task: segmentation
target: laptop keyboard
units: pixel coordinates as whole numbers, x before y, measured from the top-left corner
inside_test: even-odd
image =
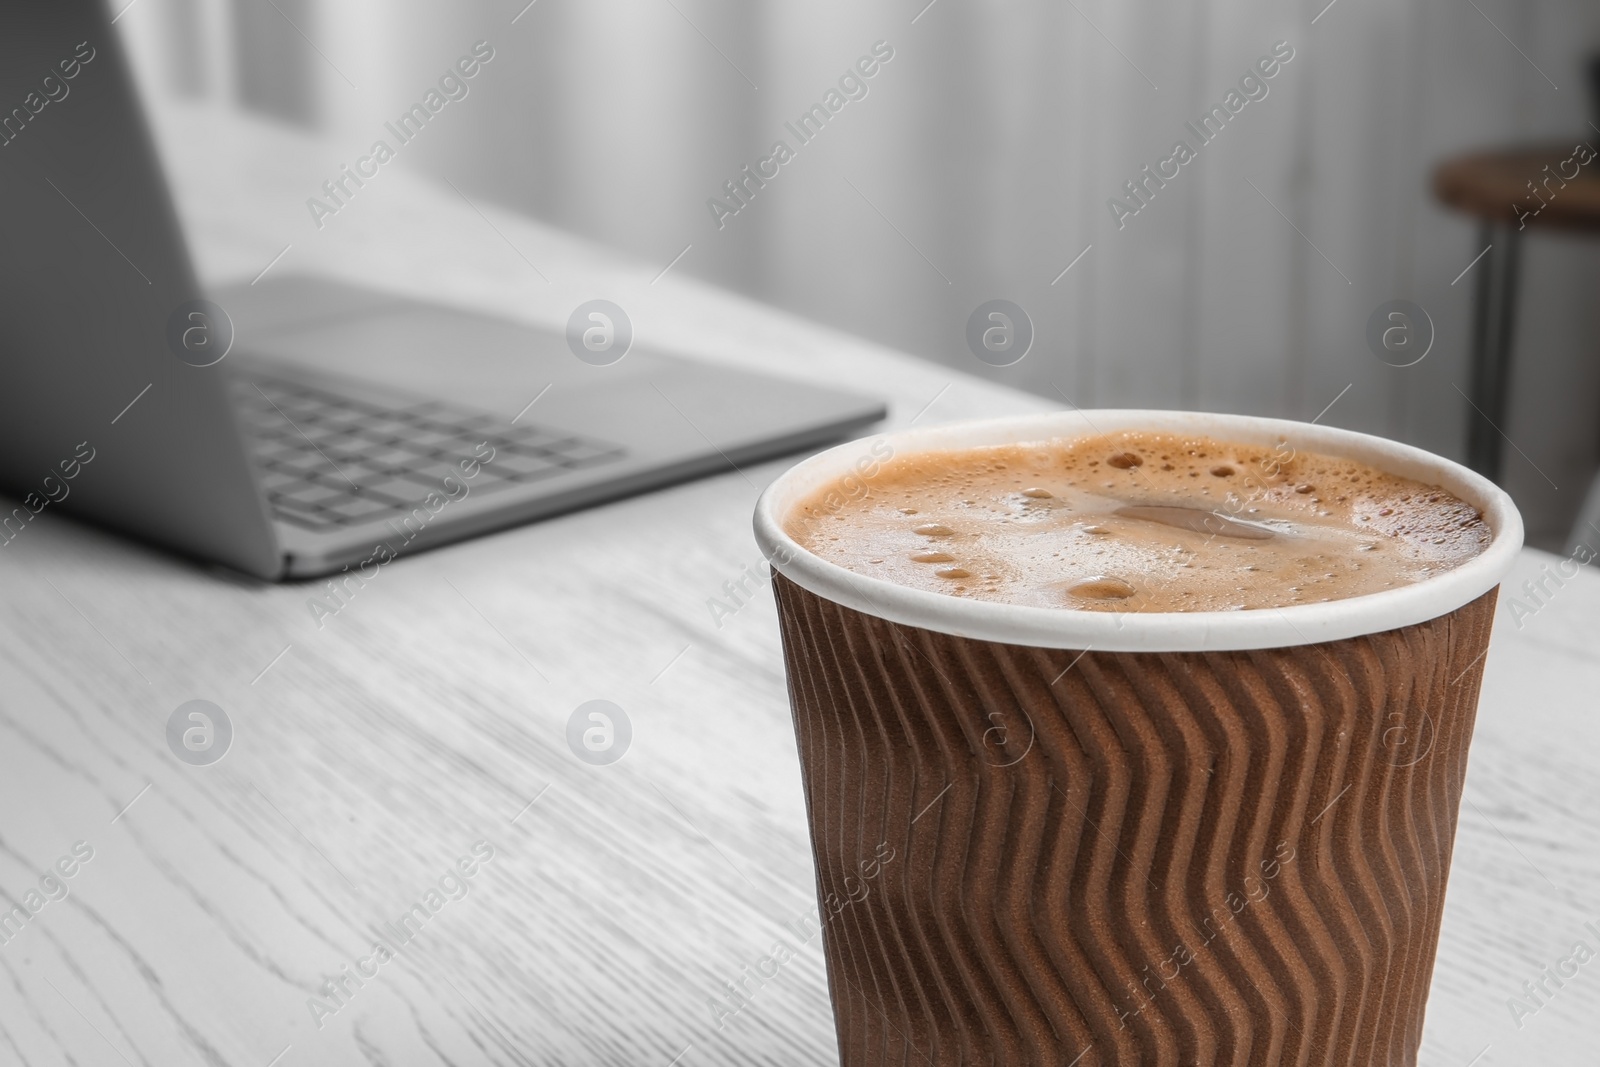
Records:
[[[510,423],[429,401],[397,408],[384,406],[302,383],[275,378],[236,376],[232,382],[236,411],[249,438],[260,481],[275,518],[318,532],[409,513],[432,492],[457,495],[464,480],[473,495],[491,493],[618,461],[627,454],[621,446],[609,442]],[[461,461],[480,462],[479,473],[469,480],[462,479]],[[492,461],[484,462],[484,442],[494,449]],[[455,479],[447,489],[443,478],[453,475]]]

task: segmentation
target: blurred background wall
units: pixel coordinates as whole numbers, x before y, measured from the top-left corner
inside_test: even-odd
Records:
[[[693,274],[887,344],[1077,405],[1206,408],[1311,419],[1337,398],[1329,422],[1400,438],[1460,458],[1469,410],[1464,398],[1473,276],[1452,282],[1483,248],[1475,225],[1432,202],[1427,178],[1438,159],[1471,148],[1531,141],[1597,142],[1583,65],[1600,40],[1600,5],[1572,0],[1320,0],[1294,5],[1248,0],[924,0],[743,3],[727,0],[229,0],[137,0],[120,17],[151,100],[200,97],[322,132],[351,161],[479,39],[496,51],[453,120],[430,127],[399,163],[658,264]],[[1600,243],[1536,235],[1526,245],[1505,483],[1525,510],[1534,543],[1560,546],[1600,454],[1600,320],[1595,299]],[[1119,229],[1106,202],[1158,159],[1278,41],[1295,55],[1210,145]],[[1023,306],[1037,328],[1031,354],[1009,369],[980,364],[966,348],[964,324],[978,303],[998,296]],[[1379,362],[1364,341],[1368,314],[1390,298],[1413,299],[1430,313],[1438,338],[1424,362],[1402,369]],[[808,144],[787,129],[880,41],[894,53]],[[721,225],[706,203],[783,139],[795,157]]]

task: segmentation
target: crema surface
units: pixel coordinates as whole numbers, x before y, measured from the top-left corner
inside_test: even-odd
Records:
[[[803,500],[786,519],[786,529],[806,550],[858,573],[938,593],[1018,604],[1098,611],[1215,611],[1271,608],[1349,598],[1424,580],[1480,554],[1492,537],[1478,510],[1447,492],[1346,459],[1296,451],[1285,444],[1261,446],[1161,433],[1130,431],[1098,436],[895,456],[869,474],[849,476]]]

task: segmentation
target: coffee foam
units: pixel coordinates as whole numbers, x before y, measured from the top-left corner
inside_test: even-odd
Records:
[[[1346,458],[1157,432],[1126,431],[1107,435],[901,455],[887,461],[862,485],[825,487],[799,503],[784,521],[788,533],[808,551],[856,572],[928,591],[1015,604],[1097,611],[1213,611],[1270,608],[1348,598],[1421,581],[1465,562],[1488,546],[1492,533],[1474,508],[1449,493]]]

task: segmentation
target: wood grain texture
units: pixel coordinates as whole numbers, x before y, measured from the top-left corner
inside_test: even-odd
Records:
[[[1478,152],[1446,160],[1435,168],[1432,180],[1433,195],[1452,208],[1494,224],[1523,226],[1584,231],[1600,230],[1600,178],[1587,171],[1580,171],[1576,145],[1549,145],[1491,152]],[[1540,191],[1535,198],[1529,185]],[[1561,174],[1568,169],[1576,174]]]
[[[0,950],[0,1064],[169,1065],[414,1065],[835,1063],[837,1052],[819,938],[803,944],[771,978],[751,976],[818,903],[773,603],[757,582],[718,626],[707,603],[762,562],[748,528],[756,492],[785,466],[774,462],[396,562],[318,630],[303,586],[261,587],[45,513],[0,553],[0,889],[16,903],[80,840],[94,853]],[[319,233],[308,226],[302,202],[346,147],[297,141],[267,124],[235,139],[182,116],[166,133],[176,183],[207,275],[249,280],[289,243],[282,265],[458,300],[536,322],[561,322],[577,302],[604,293],[630,309],[642,340],[798,377],[852,384],[891,398],[892,425],[1039,409],[1041,403],[719,293],[671,274],[650,285],[664,263],[631,263],[480,204],[506,238],[552,277],[547,288],[469,205],[392,167],[363,203]],[[1588,968],[1518,1031],[1504,1001],[1600,918],[1600,735],[1591,695],[1600,689],[1600,580],[1582,573],[1517,629],[1501,608],[1486,674],[1421,1063],[1460,1067],[1491,1043],[1482,1063],[1573,1062],[1589,1054],[1600,998],[1600,969]],[[361,958],[481,839],[495,856],[319,1027],[306,1002]],[[565,722],[577,704],[601,696],[625,708],[635,732],[628,755],[609,768],[581,764],[566,747]],[[167,716],[195,697],[223,706],[236,728],[231,751],[210,768],[178,763],[163,739]],[[1528,552],[1510,590],[1554,558]]]

